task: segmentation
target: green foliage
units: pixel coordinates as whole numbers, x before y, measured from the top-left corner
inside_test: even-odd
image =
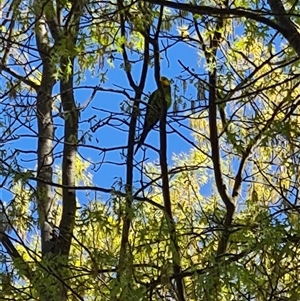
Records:
[[[226,6],[224,2],[191,1],[175,10],[168,1],[164,8],[147,2],[93,1],[83,2],[57,1],[12,1],[10,6],[0,5],[5,21],[1,22],[1,72],[0,169],[2,194],[0,198],[0,241],[1,247],[0,300],[177,300],[181,301],[204,300],[300,300],[300,282],[298,270],[300,233],[299,220],[299,60],[285,30],[280,33],[280,22],[276,19],[278,36],[270,26],[277,14],[263,15],[257,12],[268,10],[264,2],[238,0],[227,9],[236,8],[240,15],[194,13],[197,5],[221,8]],[[172,77],[172,92],[167,95],[169,100],[173,99],[173,114],[168,113],[166,131],[155,141],[167,142],[167,162],[162,149],[142,148],[144,156],[131,158],[139,124],[136,119],[144,113],[144,102],[148,101],[147,92],[151,90],[149,105],[160,99],[154,78],[158,72]],[[290,14],[290,25],[297,29],[299,8],[292,0],[283,4]],[[108,184],[110,173],[116,172],[114,179]],[[74,109],[81,116],[77,125]],[[180,285],[184,285],[184,298],[180,292]],[[155,124],[159,122],[159,115],[154,114]],[[159,127],[153,127],[153,136]],[[71,241],[70,250],[65,246]],[[186,58],[194,55],[193,61]]]

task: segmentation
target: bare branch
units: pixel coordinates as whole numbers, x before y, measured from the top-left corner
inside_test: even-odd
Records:
[[[27,85],[37,91],[39,89],[39,85],[35,84],[34,82],[27,78],[23,76],[16,73],[1,63],[0,64],[0,73],[2,70],[6,72],[15,78],[19,80]]]
[[[268,0],[268,2],[274,15],[277,22],[280,27],[284,28],[284,30],[279,30],[280,32],[287,40],[297,54],[300,59],[300,34],[296,27],[296,25],[290,20],[290,16],[289,15],[285,10],[282,1],[278,0]]]

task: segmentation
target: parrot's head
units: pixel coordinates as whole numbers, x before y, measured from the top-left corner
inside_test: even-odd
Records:
[[[160,79],[162,86],[165,88],[169,87],[171,83],[169,79],[163,76],[160,78]]]

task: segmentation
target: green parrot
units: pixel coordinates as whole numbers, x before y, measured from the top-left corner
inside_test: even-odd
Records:
[[[143,131],[140,137],[139,142],[136,148],[135,153],[136,154],[138,150],[143,144],[148,134],[154,127],[158,122],[160,118],[160,113],[162,108],[161,104],[163,100],[160,92],[158,88],[157,90],[153,92],[150,96],[146,111],[146,113],[143,127]],[[166,103],[166,109],[167,111],[170,107],[172,103],[171,94],[171,84],[169,79],[165,77],[161,77],[160,81],[164,90],[164,94]]]

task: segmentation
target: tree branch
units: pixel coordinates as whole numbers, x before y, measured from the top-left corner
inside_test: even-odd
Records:
[[[16,73],[9,68],[4,65],[1,62],[0,65],[0,73],[2,70],[6,72],[15,78],[19,80],[25,84],[32,88],[36,91],[39,89],[39,85],[35,84],[34,82],[27,78],[23,76]]]
[[[289,15],[288,14],[285,10],[282,1],[278,0],[268,0],[268,4],[269,4],[273,13],[278,24],[281,28],[284,28],[284,30],[279,30],[280,32],[286,39],[300,58],[300,34],[297,29],[295,25],[290,19]]]
[[[194,14],[215,16],[216,17],[223,16],[230,17],[232,16],[241,18],[244,17],[254,20],[267,25],[274,29],[279,31],[282,34],[286,34],[286,28],[267,18],[263,16],[272,14],[263,13],[260,11],[252,11],[248,10],[240,9],[220,8],[200,5],[195,5],[175,2],[162,0],[146,0],[146,2],[176,9],[189,12]]]
[[[167,223],[169,228],[170,234],[170,239],[174,274],[181,273],[181,260],[180,249],[177,236],[175,222],[173,216],[171,202],[169,180],[168,174],[167,155],[167,147],[166,126],[167,106],[166,101],[163,100],[160,115],[160,150],[159,154],[161,170],[162,184],[162,189],[165,211],[165,215]],[[162,96],[162,99],[165,99],[164,90],[161,83],[160,78],[160,66],[159,37],[160,27],[162,23],[163,11],[163,5],[160,10],[160,14],[154,40],[153,42],[155,77],[158,88]],[[184,284],[183,279],[175,279],[178,298],[179,301],[184,301],[185,299]]]

